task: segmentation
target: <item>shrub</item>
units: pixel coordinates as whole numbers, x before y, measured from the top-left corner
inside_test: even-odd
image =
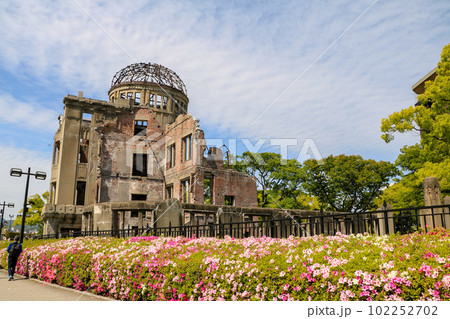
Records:
[[[442,229],[437,229],[429,233],[418,233],[377,237],[372,235],[355,235],[317,236],[305,238],[290,237],[286,239],[260,238],[235,239],[230,237],[224,239],[208,238],[173,238],[139,237],[127,239],[89,237],[48,241],[27,242],[17,265],[17,273],[80,290],[86,290],[121,300],[450,300],[450,232]],[[0,254],[1,265],[6,268],[6,254],[3,248]]]

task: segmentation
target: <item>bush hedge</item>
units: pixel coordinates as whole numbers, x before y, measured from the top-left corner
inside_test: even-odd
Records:
[[[242,239],[190,238],[136,237],[127,239],[90,237],[55,240],[26,241],[17,265],[17,273],[78,290],[84,290],[121,300],[355,300],[450,300],[450,231],[438,229],[431,232],[377,237],[369,234],[325,236],[280,239],[266,238],[250,238]],[[0,253],[0,266],[7,269],[7,253],[3,248]],[[6,248],[5,242],[0,247]]]

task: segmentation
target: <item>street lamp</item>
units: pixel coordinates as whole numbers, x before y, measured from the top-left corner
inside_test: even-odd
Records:
[[[3,210],[2,208],[1,213],[0,230],[0,241],[2,238],[2,234],[4,218],[4,214],[6,205],[11,208],[14,207],[14,203],[10,203],[6,204],[5,200],[2,205],[3,205]]]
[[[36,171],[36,173],[31,173],[31,169],[29,166],[27,174],[21,171],[23,170],[16,168],[11,168],[10,173],[11,176],[16,177],[20,177],[23,175],[27,175],[27,179],[25,192],[24,207],[23,205],[22,221],[21,230],[20,243],[23,243],[25,224],[26,215],[28,211],[27,202],[28,195],[29,181],[31,175],[35,176],[36,179],[41,180],[45,180],[46,178],[46,173],[41,171]]]

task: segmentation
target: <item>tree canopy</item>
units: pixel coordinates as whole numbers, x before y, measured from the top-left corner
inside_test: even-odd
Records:
[[[317,198],[323,208],[327,210],[346,212],[363,212],[375,207],[374,201],[382,192],[383,187],[388,186],[390,179],[398,174],[398,170],[394,164],[382,161],[378,162],[370,159],[366,160],[360,156],[354,155],[338,155],[325,158],[323,164],[318,163],[317,160],[308,160],[304,162],[304,176],[305,178],[303,186],[306,191]]]
[[[387,186],[391,178],[399,173],[393,164],[385,162],[377,162],[373,160],[365,160],[358,156],[330,156],[324,161],[308,160],[303,165],[294,159],[283,160],[280,154],[272,153],[258,153],[244,152],[241,156],[237,156],[234,168],[255,177],[258,187],[258,198],[259,206],[290,209],[317,209],[322,208],[335,211],[355,212],[364,211],[374,206],[374,199],[381,194],[381,188]]]
[[[30,206],[27,213],[25,224],[31,226],[35,226],[35,225],[39,226],[39,232],[41,235],[43,228],[43,222],[41,216],[42,210],[45,204],[48,203],[49,196],[49,192],[47,191],[41,195],[37,194],[33,195],[28,198],[28,202]],[[14,225],[21,225],[22,221],[23,208],[17,216],[13,224]]]
[[[381,124],[382,138],[388,143],[394,139],[394,133],[418,132],[420,136],[420,142],[410,146],[403,146],[395,163],[403,170],[403,177],[395,184],[387,189],[382,196],[388,200],[395,206],[413,206],[423,204],[422,181],[424,177],[433,176],[438,178],[443,195],[450,195],[450,183],[449,179],[450,165],[449,157],[450,153],[450,44],[442,49],[441,60],[438,64],[434,81],[426,81],[424,94],[418,95],[418,103],[414,106],[410,106],[383,119]]]

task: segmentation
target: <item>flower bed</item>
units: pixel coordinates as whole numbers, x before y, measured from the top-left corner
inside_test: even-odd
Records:
[[[368,235],[354,235],[318,236],[307,238],[274,239],[270,238],[225,239],[207,238],[172,238],[138,237],[129,239],[103,238],[82,238],[36,242],[32,245],[25,243],[25,249],[19,260],[17,267],[18,273],[79,290],[86,290],[121,300],[450,300],[450,231],[436,230],[427,234],[419,233],[379,237]],[[6,268],[7,264],[5,248],[0,251],[1,266]]]

